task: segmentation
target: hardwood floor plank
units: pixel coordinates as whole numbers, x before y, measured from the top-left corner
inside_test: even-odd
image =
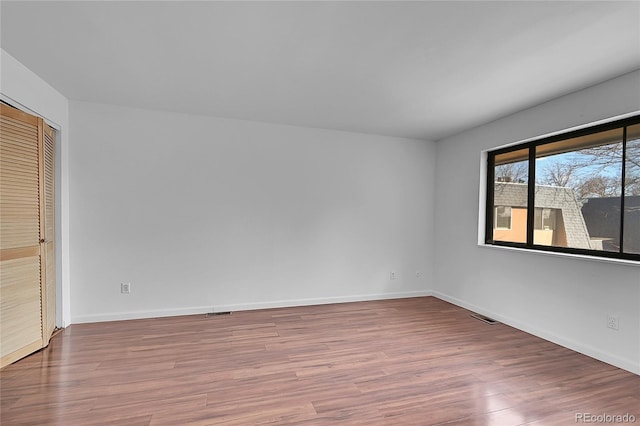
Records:
[[[260,310],[213,316],[200,315],[73,325],[53,337],[49,347],[0,370],[0,423],[9,425],[34,424],[92,425],[97,424],[155,425],[178,424],[211,425],[295,424],[300,425],[549,425],[575,424],[575,413],[633,414],[640,422],[640,377],[501,324],[488,325],[470,317],[470,312],[432,297]]]

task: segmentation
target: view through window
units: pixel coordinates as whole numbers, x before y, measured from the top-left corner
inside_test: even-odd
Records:
[[[523,247],[583,253],[640,260],[640,116],[622,121],[523,144],[489,153],[486,242],[492,244],[514,245]]]

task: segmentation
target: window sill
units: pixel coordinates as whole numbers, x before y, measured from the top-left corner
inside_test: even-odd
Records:
[[[600,262],[635,267],[640,269],[640,262],[633,260],[622,259],[593,256],[578,254],[555,252],[540,250],[526,248],[512,247],[482,243],[478,243],[479,248],[480,247],[492,249],[513,251],[538,255],[569,258],[573,259]]]

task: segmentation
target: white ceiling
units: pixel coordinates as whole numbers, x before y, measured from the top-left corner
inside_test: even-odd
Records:
[[[486,122],[640,68],[640,2],[560,2],[556,1],[440,2],[266,2],[156,1],[134,2],[18,2],[1,1],[1,47],[70,99],[197,114],[432,140],[436,140]]]

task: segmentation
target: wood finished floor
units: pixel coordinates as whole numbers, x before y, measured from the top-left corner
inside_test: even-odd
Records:
[[[210,425],[227,424],[248,425],[267,424],[324,425],[566,425],[575,424],[575,413],[608,414],[633,414],[640,424],[640,377],[501,324],[491,326],[470,317],[470,312],[437,299],[430,297],[242,312],[207,318],[203,315],[104,323],[72,325],[54,337],[49,347],[0,371],[0,418],[2,425],[84,425],[101,424],[144,425],[187,424]]]

